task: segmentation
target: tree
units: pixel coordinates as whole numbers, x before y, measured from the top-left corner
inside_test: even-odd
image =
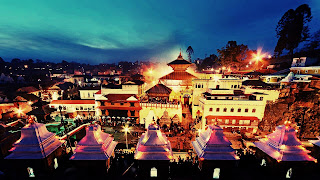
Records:
[[[192,47],[190,46],[189,46],[186,51],[188,54],[189,61],[191,62],[192,60],[191,56],[194,54],[194,51]]]
[[[248,46],[243,44],[239,45],[238,46],[236,41],[228,41],[227,45],[226,46],[221,48],[221,51],[219,48],[217,51],[219,55],[219,58],[221,62],[221,65],[228,67],[233,67],[239,70],[241,67],[245,66],[245,65],[244,61],[250,56],[250,52],[251,52],[248,48]]]
[[[293,50],[298,47],[299,43],[306,41],[309,37],[309,28],[306,24],[312,20],[311,11],[310,7],[307,4],[303,4],[296,8],[295,10],[291,9],[286,12],[282,17],[278,23],[276,30],[278,41],[274,51],[275,55],[276,56],[280,56],[282,53],[284,49],[289,50],[289,52],[290,56],[293,56]]]
[[[308,51],[312,51],[316,49],[319,49],[320,47],[320,30],[316,31],[311,37],[311,39],[309,43],[305,45],[305,49]]]

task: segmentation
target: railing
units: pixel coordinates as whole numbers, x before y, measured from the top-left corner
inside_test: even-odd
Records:
[[[140,103],[140,106],[143,107],[148,107],[163,108],[174,108],[178,109],[181,108],[181,104],[177,104],[165,103],[153,103],[149,102],[147,103]]]

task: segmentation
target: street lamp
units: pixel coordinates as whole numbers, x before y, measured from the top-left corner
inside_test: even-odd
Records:
[[[62,114],[61,110],[62,112],[62,106],[60,105],[59,107],[60,113],[61,125],[65,126],[64,127],[64,131],[66,131],[66,129],[63,119]]]
[[[127,124],[123,127],[123,130],[121,131],[125,132],[126,142],[126,149],[128,149],[128,145],[127,136],[128,131],[130,134],[130,129]]]
[[[252,55],[254,61],[255,60],[257,64],[258,67],[259,61],[262,61],[263,58],[267,56],[267,53],[262,53],[262,48],[258,48],[257,51],[257,53]]]

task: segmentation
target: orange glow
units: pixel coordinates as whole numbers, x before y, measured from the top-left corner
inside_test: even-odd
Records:
[[[255,60],[257,62],[261,61],[261,60],[267,56],[267,53],[262,53],[262,49],[260,46],[257,50],[257,53],[256,54],[252,54],[253,60]]]
[[[204,161],[204,158],[201,158],[198,160],[203,161]]]

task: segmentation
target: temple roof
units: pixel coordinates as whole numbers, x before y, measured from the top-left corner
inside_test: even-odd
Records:
[[[162,80],[166,79],[171,80],[191,80],[197,78],[197,77],[185,71],[176,71],[172,72],[160,78]]]
[[[314,161],[316,160],[307,153],[311,152],[305,149],[300,141],[296,136],[296,131],[292,127],[283,125],[279,125],[281,126],[277,126],[275,131],[267,136],[266,138],[261,139],[257,142],[254,143],[258,148],[267,154],[271,157],[278,161]]]
[[[201,133],[200,133],[199,137],[196,138],[196,140],[192,142],[193,147],[197,154],[200,159],[205,160],[237,160],[238,158],[235,154],[234,150],[231,146],[231,142],[224,136],[222,127],[217,126],[213,126],[209,125],[205,131]]]
[[[192,64],[192,63],[182,58],[184,57],[181,55],[181,51],[180,53],[176,60],[171,61],[173,62],[168,63],[168,65],[172,65],[183,64]]]
[[[168,94],[168,95],[170,94],[172,90],[168,87],[160,83],[158,84],[157,84],[149,89],[149,90],[146,91],[147,94]]]
[[[4,159],[42,159],[48,156],[54,151],[61,146],[63,142],[58,139],[58,137],[56,137],[54,133],[49,132],[46,128],[44,124],[31,122],[21,129],[21,138],[13,144],[14,147],[9,151],[13,152]]]
[[[165,134],[160,131],[160,127],[157,125],[153,123],[151,123],[148,127],[147,131],[142,135],[138,142],[135,154],[135,159],[140,160],[171,160],[173,156],[170,142],[167,139]]]
[[[79,142],[76,147],[75,152],[71,157],[70,160],[107,160],[112,154],[117,144],[117,142],[113,141],[114,138],[109,134],[105,133],[101,131],[101,126],[97,124],[92,124],[86,128],[86,136],[82,139]]]

